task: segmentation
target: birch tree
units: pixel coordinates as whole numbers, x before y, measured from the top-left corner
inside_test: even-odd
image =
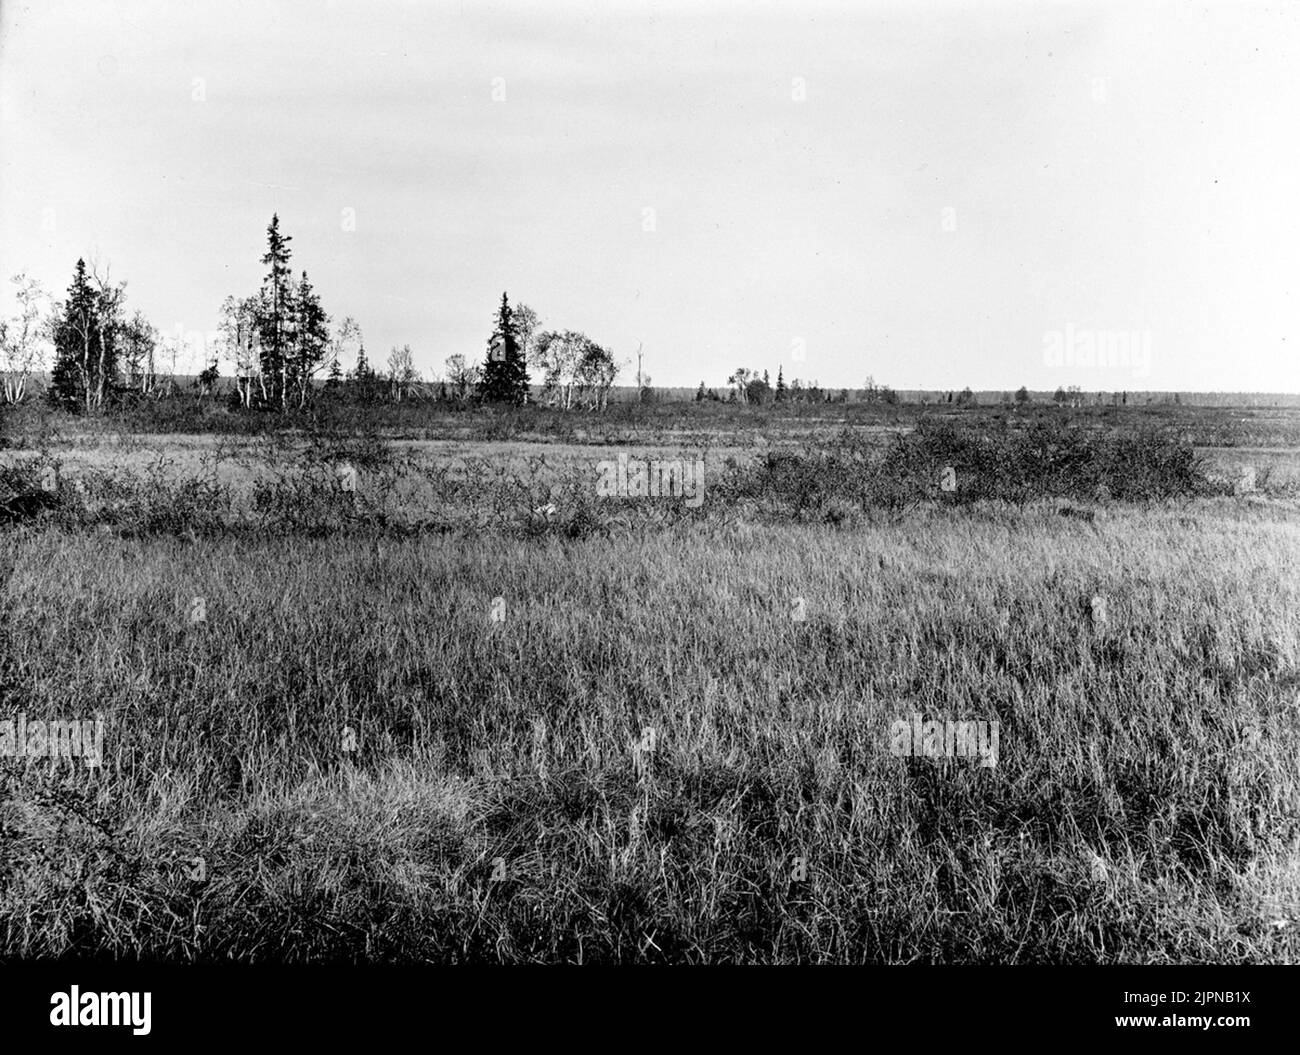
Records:
[[[608,394],[614,383],[620,368],[613,356],[612,352],[588,340],[577,373],[578,382],[582,389],[589,394],[589,409],[603,412],[607,405]]]
[[[579,371],[591,341],[583,334],[568,330],[560,332],[544,332],[536,338],[533,360],[543,373],[543,384],[553,406],[557,403],[567,411],[572,405],[574,391],[579,382]]]
[[[395,401],[400,401],[411,392],[411,388],[419,381],[419,374],[414,365],[413,356],[409,343],[401,348],[393,347],[388,355],[388,377],[391,393]]]
[[[17,314],[0,320],[0,369],[3,373],[3,401],[9,404],[19,404],[25,397],[28,378],[43,363],[47,344],[47,329],[45,315],[49,305],[49,297],[39,282],[20,272],[10,279],[16,287],[15,297],[18,307]]]
[[[241,298],[229,295],[221,306],[219,327],[222,345],[234,366],[237,392],[242,406],[250,408],[254,383],[260,380],[260,353],[258,321],[259,300],[256,296]]]
[[[448,384],[452,386],[458,400],[464,401],[477,386],[481,379],[481,370],[477,363],[468,362],[462,354],[456,354],[447,358],[444,365]]]

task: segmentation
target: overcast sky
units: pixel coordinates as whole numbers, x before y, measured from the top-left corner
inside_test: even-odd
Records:
[[[655,384],[720,386],[738,365],[854,388],[868,375],[899,388],[1052,388],[1300,391],[1300,4],[1026,3],[594,3],[18,2],[0,6],[0,269],[28,271],[62,294],[78,256],[99,258],[164,334],[213,329],[224,296],[258,288],[266,227],[273,210],[333,317],[356,316],[372,360],[407,342],[428,377],[453,353],[482,358],[501,291],[536,308],[546,327],[579,329],[634,363],[639,343]],[[1132,333],[1128,366],[1057,361],[1069,352]]]

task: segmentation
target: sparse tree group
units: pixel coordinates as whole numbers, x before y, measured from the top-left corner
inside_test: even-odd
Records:
[[[277,213],[267,226],[261,286],[249,295],[225,297],[203,367],[190,386],[199,399],[215,397],[221,385],[220,357],[230,364],[230,407],[301,411],[322,393],[331,400],[366,404],[426,400],[523,406],[533,400],[532,378],[538,378],[538,404],[560,410],[604,410],[622,366],[611,351],[576,329],[543,327],[537,311],[502,294],[481,362],[458,352],[445,359],[444,375],[424,383],[410,344],[392,347],[381,372],[368,357],[359,323],[347,316],[335,327],[307,273],[292,268],[291,236],[282,231]],[[140,311],[127,312],[125,284],[78,259],[65,301],[54,303],[36,281],[20,273],[12,278],[17,311],[0,319],[0,404],[16,404],[26,399],[32,378],[52,359],[48,395],[54,404],[78,412],[94,411],[119,398],[159,397],[176,393],[175,372],[183,337],[164,338]],[[740,366],[731,373],[722,392],[699,382],[695,402],[725,402],[757,407],[775,403],[859,402],[897,405],[898,392],[868,376],[862,389],[830,391],[814,380],[786,379],[781,365],[773,383],[769,371]],[[636,383],[639,403],[657,399],[638,345]],[[1058,406],[1082,407],[1085,395],[1078,386],[1058,387],[1052,398]],[[976,396],[970,388],[938,394],[939,403],[975,406]],[[1002,404],[1022,406],[1033,402],[1027,387],[1001,394]],[[1112,405],[1128,405],[1128,392],[1109,394]]]

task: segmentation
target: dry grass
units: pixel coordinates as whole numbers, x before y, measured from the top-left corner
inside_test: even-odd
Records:
[[[5,530],[0,717],[105,719],[103,764],[0,759],[0,954],[9,959],[99,956],[177,960],[840,962],[1294,962],[1300,925],[1300,511],[1284,495],[1100,504],[1092,521],[1057,516],[1058,502],[941,504],[795,523],[733,491],[736,509],[661,523],[645,517],[606,537],[473,524],[413,536],[344,521],[328,534],[96,530],[92,524],[37,524]],[[911,713],[999,722],[999,764],[893,756],[889,725]],[[1092,597],[1106,599],[1106,621],[1093,619]]]

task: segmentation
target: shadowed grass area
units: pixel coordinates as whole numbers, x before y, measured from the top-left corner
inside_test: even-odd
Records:
[[[0,947],[7,958],[83,955],[214,960],[1089,962],[1287,961],[1297,956],[1300,709],[1300,522],[1290,508],[1213,499],[1164,505],[1118,505],[1088,526],[1055,516],[1051,505],[925,506],[849,530],[805,524],[696,522],[614,538],[460,532],[438,537],[122,537],[44,527],[8,531],[0,688],[5,716],[104,718],[103,763],[5,759],[0,857]],[[998,764],[891,754],[890,724],[912,714],[999,722]]]

